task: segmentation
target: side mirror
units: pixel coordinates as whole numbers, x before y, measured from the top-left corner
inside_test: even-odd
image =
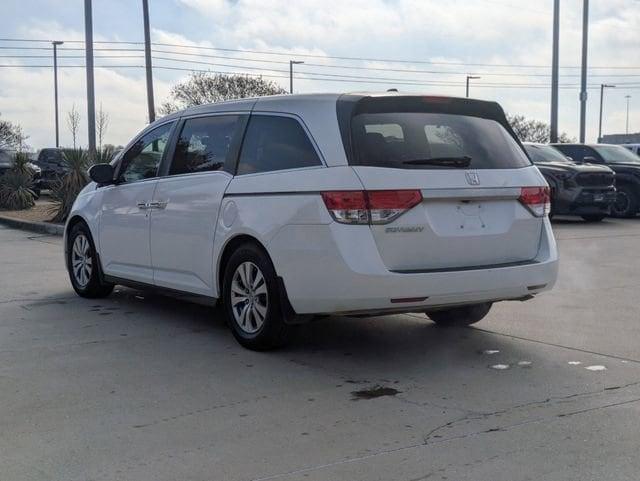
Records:
[[[88,172],[90,179],[100,185],[106,185],[114,183],[114,169],[110,164],[106,163],[102,163],[100,164],[96,164],[91,167]]]

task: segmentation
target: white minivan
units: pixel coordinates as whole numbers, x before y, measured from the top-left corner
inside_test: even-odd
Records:
[[[469,325],[482,319],[495,301],[526,300],[555,285],[559,260],[549,220],[549,189],[541,173],[529,160],[498,104],[479,100],[388,94],[327,94],[262,97],[194,107],[166,116],[149,125],[109,164],[99,164],[90,169],[91,182],[77,198],[65,229],[65,256],[73,288],[81,297],[106,297],[116,284],[165,289],[203,296],[222,302],[233,334],[243,346],[253,349],[269,349],[284,343],[293,325],[323,314],[372,315],[409,312],[424,313],[440,325]]]

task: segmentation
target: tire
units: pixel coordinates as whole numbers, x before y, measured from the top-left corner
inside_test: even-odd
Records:
[[[617,196],[611,210],[612,216],[620,218],[629,218],[635,216],[638,210],[638,198],[633,188],[628,185],[620,185],[617,189]]]
[[[605,214],[592,214],[590,215],[585,215],[581,216],[586,222],[593,223],[600,222],[605,218],[608,216]]]
[[[480,321],[487,315],[491,308],[492,303],[484,303],[457,307],[448,309],[426,312],[427,316],[439,326],[444,327],[462,327],[471,325]]]
[[[81,222],[72,227],[68,238],[67,261],[68,271],[71,283],[75,291],[79,296],[87,298],[100,298],[108,296],[113,291],[114,285],[110,283],[106,283],[101,280],[99,261],[91,235],[87,226]]]
[[[258,351],[268,350],[283,346],[290,337],[291,327],[285,323],[280,301],[280,294],[275,270],[270,259],[263,249],[251,242],[239,246],[230,257],[225,268],[223,280],[223,302],[228,323],[236,340],[245,348]]]

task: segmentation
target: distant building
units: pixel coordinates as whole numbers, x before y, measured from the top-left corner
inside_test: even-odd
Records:
[[[610,144],[614,144],[618,145],[623,144],[633,144],[640,143],[640,133],[635,133],[631,134],[619,134],[603,135],[600,143]]]

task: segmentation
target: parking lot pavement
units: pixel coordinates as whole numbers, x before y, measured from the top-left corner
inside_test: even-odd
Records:
[[[564,220],[555,224],[561,255],[561,275],[555,290],[527,303],[511,302],[495,306],[488,319],[469,329],[439,330],[422,315],[397,315],[369,319],[329,318],[301,327],[291,347],[268,354],[240,349],[214,308],[123,288],[103,300],[83,300],[72,293],[63,264],[60,239],[0,228],[0,479],[13,480],[349,480],[635,480],[640,464],[636,450],[640,441],[640,317],[638,310],[640,219],[589,224]]]

